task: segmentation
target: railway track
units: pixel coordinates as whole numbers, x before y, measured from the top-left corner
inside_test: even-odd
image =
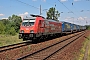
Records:
[[[72,43],[86,33],[84,32],[82,33],[76,34],[76,35],[66,39],[58,42],[47,47],[45,47],[37,51],[32,53],[19,58],[16,60],[34,60],[32,59],[36,60],[34,59],[38,60],[36,59],[41,60],[45,60],[49,58],[56,53],[66,47],[70,44]]]
[[[26,43],[28,43],[28,42],[21,42],[22,43],[12,44],[12,45],[2,46],[2,47],[0,47],[0,52],[4,52],[4,51],[7,51],[13,49],[21,47],[28,45]],[[30,41],[29,41],[30,42]],[[30,44],[30,43],[29,43]]]
[[[0,52],[3,52],[8,50],[15,49],[21,47],[28,45],[29,44],[25,44],[29,42],[22,42],[20,43],[15,44],[4,46],[0,47]]]

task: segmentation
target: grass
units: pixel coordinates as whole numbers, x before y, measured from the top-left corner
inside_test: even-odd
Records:
[[[88,52],[88,60],[90,60],[90,43],[89,41]],[[90,37],[89,38],[90,40]]]
[[[88,55],[87,58],[87,60],[90,60],[90,44],[89,44],[90,40],[90,36],[88,37],[89,39],[86,39],[84,43],[83,44],[82,49],[81,47],[79,58],[78,56],[77,60],[83,60],[86,48],[89,43]]]
[[[16,36],[6,35],[0,35],[0,46],[4,46],[17,43],[24,41],[23,40],[18,38],[18,34],[14,35]]]

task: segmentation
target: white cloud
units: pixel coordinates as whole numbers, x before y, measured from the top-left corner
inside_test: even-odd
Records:
[[[80,17],[76,18],[72,17],[66,17],[65,20],[78,20],[76,19],[80,20],[84,20],[88,18],[86,17]]]
[[[81,1],[79,0],[73,0],[77,2],[77,1]]]
[[[28,12],[23,13],[26,15],[28,15]]]
[[[78,20],[84,20],[88,17],[79,17]]]
[[[30,13],[26,12],[18,15],[23,19],[23,17],[28,15]]]
[[[74,18],[72,17],[66,17],[65,20],[72,20]]]
[[[29,14],[28,12],[24,12],[26,13],[19,14],[19,16],[25,16]]]
[[[0,14],[0,16],[4,16],[4,14]]]
[[[1,18],[4,19],[9,19],[7,18]]]
[[[67,0],[59,0],[62,2],[69,1]]]

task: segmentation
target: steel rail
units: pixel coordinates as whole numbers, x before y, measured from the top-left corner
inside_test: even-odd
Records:
[[[73,36],[72,36],[61,41],[51,45],[47,47],[41,49],[37,51],[32,53],[19,58],[16,60],[21,60],[27,58],[25,57],[31,56],[42,51],[51,47],[58,44],[67,40],[73,37],[77,36],[77,34]],[[44,58],[47,59],[47,58],[48,57]],[[79,34],[80,34],[80,33],[79,32]],[[52,54],[51,53],[51,55],[52,55]]]
[[[22,43],[12,44],[12,45],[2,46],[2,47],[0,47],[0,52],[7,51],[7,50],[15,49],[15,48],[19,48],[19,47],[26,46],[27,44],[24,44],[29,42],[21,42]],[[23,45],[20,45],[20,44],[23,44]],[[19,46],[20,45],[20,46]]]
[[[43,59],[44,60],[48,59],[50,57],[56,53],[64,48],[73,42],[79,38],[83,35],[85,34],[83,34],[79,36],[73,40],[62,47],[51,54]]]

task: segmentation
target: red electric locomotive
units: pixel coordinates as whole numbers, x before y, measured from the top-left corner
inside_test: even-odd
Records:
[[[30,15],[33,17],[30,17],[24,18],[21,24],[20,29],[19,38],[23,38],[23,40],[34,40],[38,38],[42,38],[50,36],[57,35],[61,33],[61,27],[62,27],[60,22],[53,20],[49,20],[44,18],[44,17],[37,15]]]

